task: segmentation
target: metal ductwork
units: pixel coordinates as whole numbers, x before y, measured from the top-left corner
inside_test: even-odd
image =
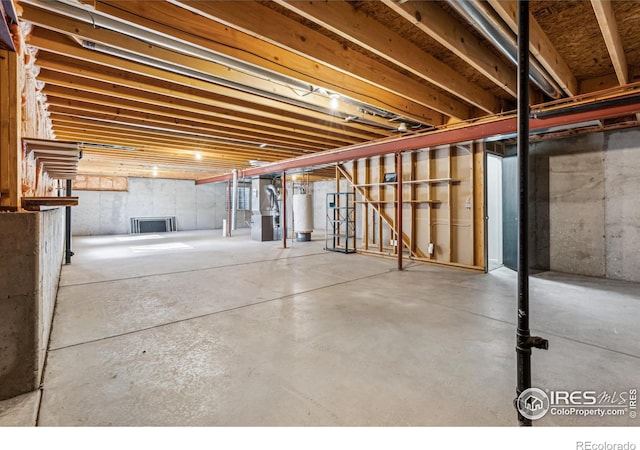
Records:
[[[251,239],[259,241],[272,241],[281,239],[282,226],[281,228],[280,190],[277,185],[278,180],[271,177],[256,177],[251,180],[252,189],[251,206],[252,211],[251,228]]]
[[[495,12],[493,9],[482,4],[476,0],[447,0],[447,2],[455,11],[472,25],[479,32],[508,58],[512,63],[517,64],[517,50],[516,37],[513,32]],[[558,85],[540,64],[534,56],[530,55],[530,79],[547,95],[552,98],[557,99],[564,96],[562,90]]]
[[[272,210],[274,210],[273,217],[279,217],[280,215],[279,199],[280,195],[279,191],[274,184],[269,184],[265,186],[265,192],[269,196]],[[278,222],[277,218],[275,222]]]

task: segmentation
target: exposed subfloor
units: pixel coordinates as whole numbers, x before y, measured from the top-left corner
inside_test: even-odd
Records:
[[[323,251],[322,234],[314,232],[314,241],[283,249],[281,242],[254,242],[245,229],[226,239],[219,231],[75,238],[73,264],[63,268],[38,420],[38,425],[202,425],[206,426],[231,425],[377,425],[517,425],[513,402],[515,394],[515,365],[516,273],[502,268],[487,275],[415,264],[400,273],[391,259]],[[640,387],[640,284],[545,272],[531,278],[532,332],[550,339],[550,351],[533,351],[533,385],[547,389],[622,391]],[[538,425],[640,425],[640,420],[620,417],[547,416]]]

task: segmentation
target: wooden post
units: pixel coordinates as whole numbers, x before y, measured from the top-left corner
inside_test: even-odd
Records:
[[[363,248],[368,251],[369,245],[369,205],[366,201],[363,205],[363,219],[364,219],[362,240]],[[364,191],[368,192],[370,180],[370,175],[369,158],[365,158],[365,166],[364,185],[365,183]]]
[[[18,211],[21,206],[21,156],[22,152],[21,141],[21,97],[19,89],[19,82],[20,56],[13,52],[0,49],[0,178],[0,210]]]
[[[396,238],[397,260],[398,270],[402,270],[403,246],[403,205],[403,189],[402,178],[403,174],[402,159],[402,153],[398,152],[396,155],[396,169],[397,191],[397,203],[396,234]]]
[[[414,183],[410,183],[410,230],[410,242],[409,253],[410,257],[415,254],[417,246],[417,236],[418,232],[417,227],[417,220],[416,218],[417,214],[418,200],[416,191],[417,185]],[[416,165],[417,153],[414,151],[410,153],[410,174],[409,179],[413,181],[417,179],[416,174]]]

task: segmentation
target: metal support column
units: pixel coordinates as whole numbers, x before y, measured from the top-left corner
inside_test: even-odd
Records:
[[[396,212],[397,214],[396,225],[397,231],[396,240],[397,258],[398,270],[403,270],[403,239],[402,241],[403,229],[402,213],[403,205],[402,178],[402,153],[398,152],[396,155],[396,170],[397,192],[397,208]]]
[[[65,209],[65,264],[71,264],[71,258],[74,254],[71,249],[71,207],[67,206]],[[67,178],[66,183],[66,196],[70,197],[72,193],[72,180]]]
[[[287,248],[286,240],[287,238],[287,212],[286,207],[287,203],[286,176],[286,171],[283,171],[282,178],[282,187],[281,191],[282,199],[282,214],[281,221],[283,244],[283,248]]]
[[[236,230],[236,220],[238,200],[238,170],[233,168],[233,177],[232,179],[233,183],[232,188],[231,217],[231,230]]]
[[[531,348],[548,348],[548,342],[542,338],[530,336],[529,319],[529,261],[528,228],[529,130],[530,111],[529,102],[529,7],[528,0],[518,0],[518,128],[517,147],[518,169],[518,263],[517,286],[518,290],[516,347],[517,363],[517,373],[516,406],[520,406],[520,394],[531,387]],[[518,421],[521,426],[531,426],[531,419],[523,415],[521,409],[517,407],[518,413]]]

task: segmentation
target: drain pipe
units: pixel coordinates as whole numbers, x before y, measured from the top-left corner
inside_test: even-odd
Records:
[[[65,264],[71,264],[71,258],[74,254],[71,248],[71,207],[67,206],[65,209]],[[69,197],[72,195],[72,180],[67,178],[66,183],[66,196]]]
[[[449,5],[507,57],[516,65],[518,62],[518,48],[513,37],[513,33],[504,23],[501,18],[497,17],[493,12],[485,9],[475,1],[466,0],[462,1],[454,0],[446,0]],[[530,72],[528,76],[545,94],[552,98],[557,99],[563,96],[563,91],[534,57],[530,64]],[[489,15],[496,16],[490,18]]]
[[[236,217],[238,198],[238,170],[233,168],[232,174],[233,178],[232,179],[232,187],[231,220],[231,230],[234,231],[236,230]]]
[[[516,353],[517,359],[517,384],[515,405],[517,409],[518,421],[520,426],[531,426],[534,415],[527,410],[527,399],[534,394],[525,391],[531,388],[531,358],[532,348],[548,349],[548,341],[539,337],[530,336],[529,313],[529,232],[528,220],[529,130],[530,111],[529,100],[529,7],[528,0],[518,0],[518,128],[517,147],[518,173],[519,177],[518,186],[519,193],[518,202],[518,260],[517,283],[518,294],[517,309]]]
[[[287,202],[286,179],[286,171],[283,171],[282,176],[282,187],[281,191],[282,197],[282,211],[281,224],[282,228],[283,248],[287,248],[286,240],[287,238],[287,221],[286,210]]]

